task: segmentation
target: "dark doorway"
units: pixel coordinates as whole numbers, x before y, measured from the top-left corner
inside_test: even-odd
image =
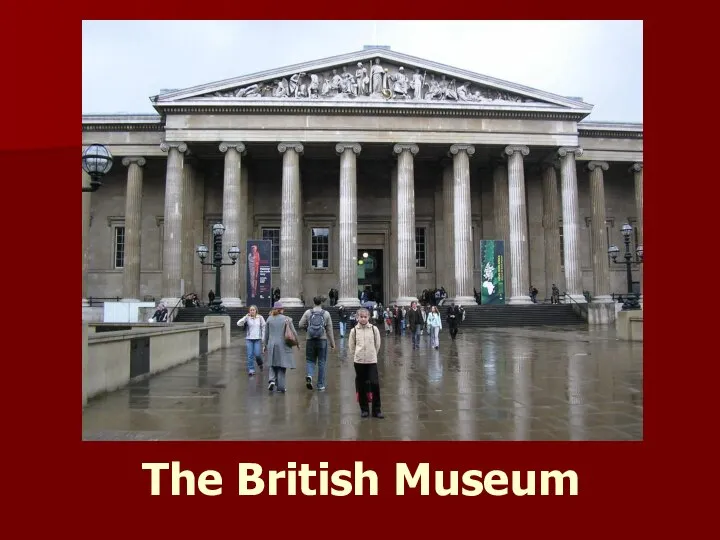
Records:
[[[358,249],[357,261],[358,263],[358,298],[362,299],[362,293],[365,292],[368,300],[378,302],[385,304],[383,282],[383,249]]]

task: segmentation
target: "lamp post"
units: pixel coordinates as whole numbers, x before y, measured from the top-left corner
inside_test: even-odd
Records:
[[[632,289],[632,264],[643,264],[643,245],[638,245],[636,249],[636,256],[634,261],[630,248],[630,238],[633,230],[631,225],[626,223],[622,226],[621,230],[624,240],[625,248],[624,261],[617,261],[616,259],[620,251],[618,247],[614,245],[609,247],[608,252],[612,259],[612,262],[616,264],[624,264],[626,267],[628,294],[622,308],[624,310],[631,310],[640,309],[639,301],[639,295],[635,294]]]
[[[82,168],[91,178],[91,183],[90,187],[82,186],[82,192],[96,192],[102,185],[102,178],[111,170],[113,163],[113,157],[109,150],[104,146],[99,144],[90,144],[82,154]]]
[[[222,237],[225,231],[225,227],[220,223],[215,223],[212,229],[214,240],[214,248],[213,260],[208,263],[204,262],[208,254],[209,250],[207,246],[203,244],[199,245],[196,250],[202,265],[215,267],[216,274],[215,279],[215,298],[210,306],[210,310],[220,312],[225,310],[222,305],[221,290],[221,267],[235,265],[239,256],[241,250],[236,246],[232,246],[227,252],[232,262],[226,263],[222,263]]]

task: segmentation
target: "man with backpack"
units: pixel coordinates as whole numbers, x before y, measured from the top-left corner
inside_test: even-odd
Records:
[[[322,308],[322,298],[317,296],[313,299],[314,307],[305,312],[299,322],[298,327],[302,329],[307,329],[306,354],[306,388],[313,390],[313,379],[316,363],[317,365],[317,382],[318,390],[324,391],[326,387],[326,369],[328,340],[331,348],[335,349],[334,335],[330,313]]]

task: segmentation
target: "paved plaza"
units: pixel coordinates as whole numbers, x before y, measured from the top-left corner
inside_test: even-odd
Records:
[[[232,346],[91,401],[83,412],[83,436],[85,440],[641,440],[643,435],[643,344],[616,340],[614,329],[504,329],[462,330],[454,343],[443,330],[440,350],[430,349],[427,336],[423,336],[420,350],[413,351],[410,337],[384,336],[379,361],[384,419],[362,419],[355,398],[353,365],[347,358],[347,339],[337,339],[337,349],[329,351],[327,391],[306,390],[304,380],[304,337],[296,356],[298,369],[288,372],[288,393],[272,394],[267,391],[267,372],[250,379],[245,371],[245,343],[242,337],[233,338]]]

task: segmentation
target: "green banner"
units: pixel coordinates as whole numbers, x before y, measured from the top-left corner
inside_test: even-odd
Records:
[[[480,244],[481,254],[481,305],[500,304],[505,304],[504,259],[504,240],[481,240]]]

